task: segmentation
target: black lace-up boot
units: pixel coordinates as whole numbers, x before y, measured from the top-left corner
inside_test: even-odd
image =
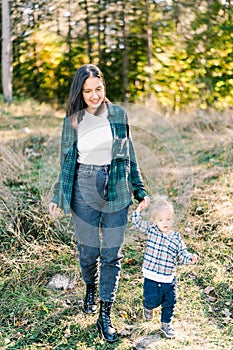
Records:
[[[113,326],[112,324],[110,315],[111,311],[112,304],[113,303],[109,302],[100,301],[100,311],[99,316],[97,322],[97,326],[99,331],[100,337],[104,337],[107,342],[112,343],[116,341],[117,341],[118,337],[116,331]]]
[[[86,287],[86,295],[84,301],[84,305],[83,309],[85,313],[90,314],[95,314],[97,311],[97,288],[96,284],[87,284]]]

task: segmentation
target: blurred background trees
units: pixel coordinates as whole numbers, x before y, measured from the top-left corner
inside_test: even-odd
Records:
[[[1,40],[2,44],[1,57],[1,63],[3,94],[5,99],[8,103],[12,103],[12,53],[11,30],[10,6],[9,0],[2,0],[1,16],[2,22],[2,31]]]
[[[70,85],[77,67],[85,63],[98,64],[104,73],[107,83],[107,94],[111,101],[127,101],[131,102],[144,101],[153,96],[164,110],[178,111],[185,107],[206,109],[210,106],[222,110],[233,105],[233,26],[232,22],[233,8],[232,0],[211,0],[206,1],[178,0],[165,1],[159,0],[118,0],[87,0],[83,1],[62,0],[15,0],[10,2],[11,38],[13,53],[13,96],[29,96],[39,100],[63,105],[66,101]],[[5,42],[2,41],[1,55],[3,59]],[[2,20],[1,37],[5,28]],[[2,9],[6,0],[1,0]]]

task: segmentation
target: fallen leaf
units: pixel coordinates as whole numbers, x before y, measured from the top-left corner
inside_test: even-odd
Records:
[[[226,317],[230,317],[231,315],[231,313],[229,309],[225,308],[222,312]]]
[[[125,329],[132,330],[136,327],[133,325],[126,324],[125,327]]]
[[[190,279],[194,280],[195,278],[196,280],[196,275],[191,273],[188,274],[190,275],[188,275]]]
[[[156,317],[158,316],[159,312],[159,311],[156,307],[153,311],[153,316]]]
[[[214,289],[215,288],[211,286],[207,286],[204,290],[204,293],[208,295],[209,293],[210,295],[210,291],[211,293]]]
[[[216,312],[215,311],[212,306],[209,306],[209,310],[208,311],[212,313],[212,312]]]
[[[212,296],[208,296],[207,301],[212,302],[216,302],[217,300],[217,298]]]
[[[231,317],[226,317],[223,319],[226,324],[227,324],[232,321]]]
[[[70,328],[66,328],[65,333],[64,331],[64,335],[67,339],[68,338],[72,335],[71,334]]]
[[[131,332],[129,330],[123,329],[119,331],[119,334],[122,336],[126,336],[124,337],[129,336],[131,335]]]
[[[64,275],[60,274],[57,274],[53,276],[50,282],[46,285],[48,289],[49,288],[55,290],[66,290],[68,288],[69,282],[70,282],[68,277]]]
[[[121,317],[125,318],[126,319],[130,318],[129,317],[127,312],[123,310],[121,311],[120,312]]]
[[[135,265],[136,263],[136,259],[134,258],[126,258],[125,261],[126,264],[131,265]]]

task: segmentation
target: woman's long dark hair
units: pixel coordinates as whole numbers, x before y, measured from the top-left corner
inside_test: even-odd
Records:
[[[104,85],[105,89],[106,87],[105,80],[103,75],[99,68],[96,66],[92,64],[86,64],[82,66],[76,71],[71,87],[67,104],[67,111],[66,111],[68,118],[69,116],[72,120],[76,115],[75,119],[78,124],[82,119],[84,112],[84,111],[87,106],[83,98],[83,92],[82,94],[83,85],[88,77],[97,77],[101,80]],[[99,113],[98,109],[97,111],[97,115]],[[72,121],[72,125],[73,123],[75,121]]]

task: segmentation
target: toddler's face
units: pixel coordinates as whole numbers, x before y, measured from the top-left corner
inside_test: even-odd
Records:
[[[169,233],[171,230],[173,226],[174,220],[174,214],[172,211],[168,210],[167,210],[159,213],[155,221],[155,224],[158,226],[159,230],[163,232],[164,233]]]

